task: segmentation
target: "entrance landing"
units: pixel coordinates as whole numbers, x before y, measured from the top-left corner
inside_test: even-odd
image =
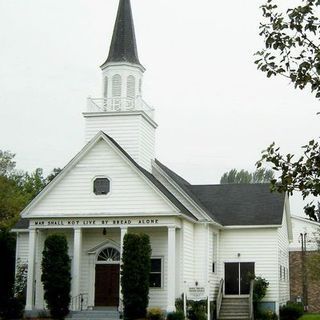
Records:
[[[118,320],[120,319],[120,315],[116,308],[114,307],[97,307],[93,310],[75,311],[70,313],[66,319],[79,320]]]

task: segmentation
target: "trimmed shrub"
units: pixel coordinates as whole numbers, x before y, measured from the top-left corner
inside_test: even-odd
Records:
[[[258,311],[258,315],[256,317],[257,320],[278,320],[278,317],[276,313],[270,310],[264,310],[262,311]]]
[[[183,320],[185,319],[184,314],[182,311],[178,311],[174,312],[171,312],[167,314],[167,320]]]
[[[207,301],[191,301],[189,300],[187,304],[188,305],[187,310],[187,316],[189,320],[206,320],[207,318]]]
[[[62,235],[55,234],[47,237],[45,241],[42,262],[42,272],[41,281],[43,282],[44,290],[44,297],[51,315],[54,319],[63,319],[69,312],[71,280],[70,267],[70,258],[68,255],[68,247],[66,238]]]
[[[151,248],[149,236],[145,234],[126,234],[124,238],[123,247],[123,251],[121,271],[121,279],[124,310],[124,319],[126,320],[141,319],[146,317],[146,312],[149,300],[149,277],[151,265]]]
[[[283,320],[295,320],[299,318],[303,315],[304,311],[303,304],[301,303],[297,303],[288,301],[286,305],[281,307],[280,310],[280,319]]]
[[[149,308],[147,314],[147,319],[150,320],[163,320],[164,318],[164,313],[161,308]]]

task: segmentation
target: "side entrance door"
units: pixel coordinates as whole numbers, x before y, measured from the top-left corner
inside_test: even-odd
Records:
[[[242,262],[240,263],[237,262],[233,263],[225,263],[225,295],[244,295],[249,294],[250,288],[250,283],[251,277],[255,274],[254,262]]]
[[[119,302],[119,278],[120,264],[97,264],[96,267],[95,290],[95,306],[118,306]]]

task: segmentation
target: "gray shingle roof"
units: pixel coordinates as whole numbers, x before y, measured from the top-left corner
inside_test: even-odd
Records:
[[[22,230],[24,229],[28,229],[29,227],[29,219],[24,218],[20,218],[17,223],[16,223],[12,229]]]
[[[190,186],[190,190],[195,194],[211,213],[213,218],[216,217],[224,226],[237,225],[281,225],[282,221],[284,206],[284,194],[272,193],[271,194],[269,184],[226,184],[224,185],[196,185]]]
[[[220,223],[225,226],[236,225],[281,225],[284,207],[284,195],[277,193],[270,193],[269,184],[236,184],[214,185],[192,185],[156,159],[156,164],[163,170],[209,215],[215,221]]]
[[[139,65],[141,65],[138,56],[135,33],[131,7],[130,0],[120,0],[116,19],[111,43],[108,57],[104,64],[100,67],[104,67],[107,63],[114,62],[127,62]]]

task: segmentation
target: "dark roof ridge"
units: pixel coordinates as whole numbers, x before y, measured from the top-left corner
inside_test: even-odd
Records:
[[[119,149],[121,153],[123,153],[132,164],[154,185],[160,192],[166,196],[168,200],[172,202],[179,210],[188,216],[194,219],[198,220],[173,194],[151,173],[142,167],[124,150],[112,137],[105,133],[106,132],[101,131],[115,146],[115,147]]]

